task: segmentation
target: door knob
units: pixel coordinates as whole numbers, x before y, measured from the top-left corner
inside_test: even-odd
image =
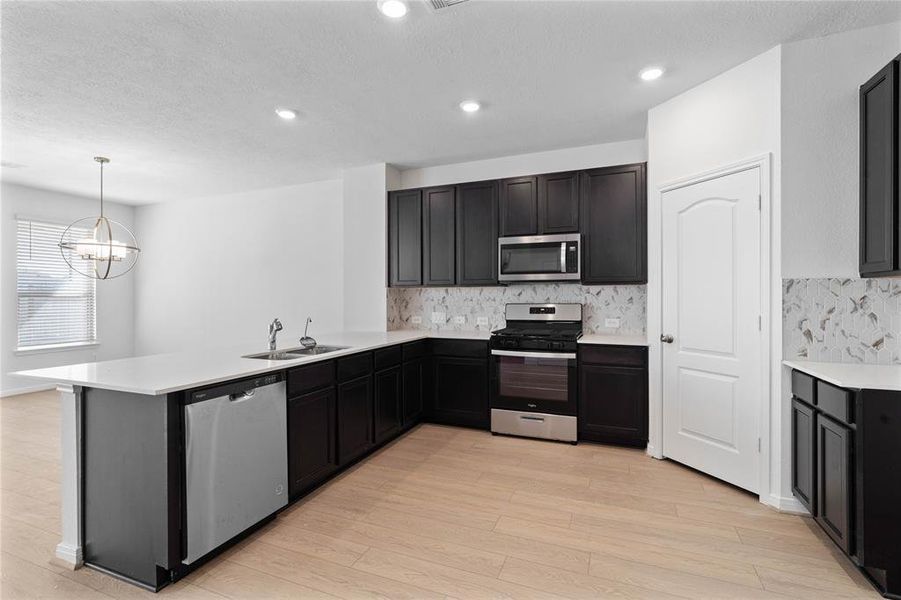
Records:
[[[671,335],[665,334],[661,334],[660,339],[660,341],[666,343],[671,344],[674,340],[673,336]]]

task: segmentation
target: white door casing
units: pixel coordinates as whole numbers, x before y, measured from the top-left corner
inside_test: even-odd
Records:
[[[663,455],[750,491],[759,492],[759,423],[763,393],[761,363],[761,325],[760,169],[756,166],[663,191],[661,199],[662,223],[662,333],[673,336],[673,342],[661,344],[663,370]]]

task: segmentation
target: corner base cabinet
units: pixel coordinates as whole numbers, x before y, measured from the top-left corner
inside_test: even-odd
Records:
[[[901,392],[864,389],[843,389],[795,369],[792,373],[792,489],[795,496],[810,512],[816,521],[837,546],[862,569],[888,598],[901,598],[901,479],[897,473],[897,460],[901,455]]]

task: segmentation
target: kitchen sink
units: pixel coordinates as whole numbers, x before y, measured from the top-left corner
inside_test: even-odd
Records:
[[[305,348],[291,349],[290,352],[307,356],[324,354],[348,349],[350,347],[338,346],[330,346],[324,345],[320,346],[318,345],[312,348]]]
[[[289,360],[303,358],[309,355],[283,351],[275,351],[271,352],[266,352],[242,356],[242,358],[248,358],[266,360]]]
[[[274,361],[277,360],[291,360],[348,349],[348,347],[340,346],[326,346],[316,346],[312,348],[293,348],[285,350],[266,352],[242,356],[242,358],[248,358]]]

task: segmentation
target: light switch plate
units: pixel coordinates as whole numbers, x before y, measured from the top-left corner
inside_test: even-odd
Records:
[[[617,317],[618,318],[604,318],[604,328],[619,328],[621,324],[621,319]]]
[[[483,317],[477,317],[477,325],[480,326],[488,326],[489,324],[489,319],[486,317],[481,316]]]
[[[455,316],[453,319],[453,323],[459,325],[465,324],[465,320],[466,320],[464,316]]]
[[[419,325],[422,324],[422,317],[417,315],[418,316],[415,316],[411,317],[411,323],[415,325]]]
[[[446,313],[442,312],[432,312],[431,319],[432,323],[437,324],[444,324],[447,322],[446,317]]]

